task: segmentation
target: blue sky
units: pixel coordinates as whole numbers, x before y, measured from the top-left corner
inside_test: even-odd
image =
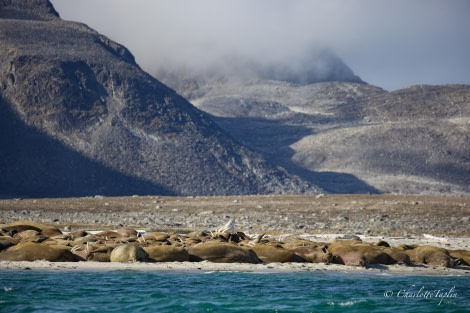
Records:
[[[359,76],[368,83],[390,90],[394,90],[418,84],[444,84],[453,83],[470,84],[470,0],[331,0],[325,1],[303,0],[129,0],[51,0],[62,18],[82,22],[129,48],[142,68],[151,73],[162,64],[180,64],[200,66],[229,53],[236,53],[253,58],[292,58],[314,47],[330,49],[337,55]]]

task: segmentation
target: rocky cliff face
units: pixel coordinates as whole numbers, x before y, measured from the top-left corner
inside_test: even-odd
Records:
[[[15,0],[0,0],[0,18],[9,19],[36,20],[44,21],[53,20],[59,19],[59,15],[52,5],[49,1],[37,0],[25,0],[21,1]]]
[[[153,193],[187,195],[209,195],[300,192],[314,192],[320,189],[269,164],[259,155],[238,144],[205,113],[194,107],[182,97],[140,69],[127,49],[82,24],[61,20],[50,3],[44,0],[14,1],[1,0],[0,5],[0,89],[2,117],[1,132],[2,159],[0,184],[2,195],[29,196],[61,196],[65,195]]]

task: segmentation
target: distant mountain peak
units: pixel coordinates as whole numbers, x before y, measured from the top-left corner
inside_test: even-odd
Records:
[[[264,58],[234,54],[226,55],[216,58],[209,64],[168,64],[161,66],[154,73],[156,77],[186,97],[191,98],[194,93],[203,86],[222,84],[226,85],[235,82],[242,82],[258,80],[282,82],[302,86],[323,82],[346,82],[366,84],[363,80],[352,71],[338,56],[328,49],[312,48],[308,50],[278,57],[271,57],[267,56]]]
[[[326,49],[310,49],[304,53],[291,58],[278,61],[271,61],[261,65],[258,71],[258,75],[264,79],[283,81],[300,85],[307,85],[320,82],[329,82],[334,81],[345,82],[364,83],[360,77],[354,74],[352,70],[336,55],[332,52]]]

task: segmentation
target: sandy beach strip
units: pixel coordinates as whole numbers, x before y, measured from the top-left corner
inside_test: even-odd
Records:
[[[238,263],[218,263],[206,261],[198,262],[138,262],[130,263],[108,262],[59,262],[37,261],[32,262],[24,261],[0,261],[0,271],[7,270],[27,270],[102,271],[130,270],[141,271],[176,271],[209,272],[219,271],[228,272],[262,272],[271,273],[328,271],[350,273],[366,273],[402,275],[459,276],[470,276],[470,266],[444,267],[429,266],[424,264],[414,265],[395,264],[393,265],[371,264],[364,267],[348,266],[330,263],[264,263],[260,264]],[[449,249],[461,249],[470,250],[470,237],[459,237],[422,235],[410,237],[357,236],[364,242],[371,243],[383,240],[394,246],[401,244],[408,244],[429,245]],[[349,238],[343,234],[302,234],[300,238],[316,241],[329,241]],[[272,236],[281,239],[293,235],[287,234],[279,236]]]
[[[33,262],[19,261],[0,261],[0,270],[40,270],[105,271],[125,270],[144,271],[180,271],[203,272],[259,272],[268,273],[301,272],[329,271],[349,273],[364,273],[410,275],[453,276],[470,276],[470,266],[465,266],[448,268],[444,267],[433,267],[425,265],[369,265],[365,267],[355,267],[336,264],[314,263],[275,263],[259,264],[237,263],[215,263],[206,261],[200,262],[170,262],[152,263],[142,262],[128,263],[106,262],[57,262],[37,261]]]

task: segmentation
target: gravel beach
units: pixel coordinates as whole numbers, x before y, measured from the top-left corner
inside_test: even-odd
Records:
[[[63,198],[59,199],[0,199],[0,225],[20,220],[27,220],[56,226],[65,231],[115,229],[121,227],[132,227],[141,231],[186,232],[197,230],[216,230],[230,218],[236,218],[235,230],[254,235],[262,233],[280,239],[292,236],[308,240],[329,242],[358,236],[363,242],[372,243],[383,239],[393,246],[404,244],[430,245],[447,249],[459,249],[470,250],[470,240],[468,224],[470,217],[470,198],[460,197],[406,196],[382,195],[314,195],[310,196],[277,195],[271,196],[189,197],[165,197],[155,196]],[[374,265],[360,268],[335,264],[282,263],[258,264],[220,264],[208,262],[137,263],[131,264],[88,262],[67,262],[51,263],[42,261],[32,262],[19,262],[5,261],[0,263],[0,269],[73,269],[96,270],[121,269],[154,270],[249,271],[313,271],[317,270],[391,272],[430,275],[470,275],[470,268],[464,266],[456,268],[438,268],[430,266]]]
[[[470,197],[462,197],[372,195],[264,195],[256,196],[201,197],[165,197],[155,196],[109,197],[99,196],[79,198],[41,199],[0,199],[0,224],[5,224],[17,220],[27,220],[75,229],[107,229],[125,226],[144,229],[148,231],[180,231],[209,230],[218,228],[230,218],[235,218],[237,230],[254,233],[263,232],[270,234],[339,234],[398,237],[419,236],[426,234],[442,237],[470,237]]]

